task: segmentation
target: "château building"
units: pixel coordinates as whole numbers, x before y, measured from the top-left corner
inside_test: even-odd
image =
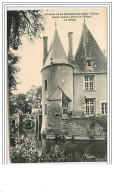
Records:
[[[69,45],[68,58],[61,41],[56,26],[53,40],[49,50],[49,52],[47,46],[48,37],[43,37],[44,53],[43,66],[42,71],[42,112],[43,116],[42,131],[41,129],[42,134],[47,132],[64,128],[63,126],[64,122],[72,112],[74,118],[88,117],[93,116],[101,116],[107,114],[107,63],[106,58],[104,54],[101,50],[99,46],[89,30],[87,26],[84,21],[82,33],[76,53],[74,58],[73,55],[73,33],[71,32],[68,33]]]

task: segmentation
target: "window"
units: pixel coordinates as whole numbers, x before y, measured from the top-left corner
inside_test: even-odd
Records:
[[[62,107],[68,107],[68,101],[63,100],[62,103]]]
[[[45,104],[45,116],[47,113],[47,104]]]
[[[45,80],[45,90],[47,90],[47,80]]]
[[[94,76],[85,76],[85,90],[93,90],[94,88]]]
[[[87,66],[90,66],[88,67],[92,66],[92,61],[91,60],[87,60]]]
[[[63,114],[67,114],[68,112],[68,101],[66,100],[62,100],[62,102]]]
[[[102,114],[107,114],[107,103],[103,103],[101,104]]]
[[[59,117],[60,115],[60,113],[55,113],[55,116]]]
[[[68,113],[68,109],[67,108],[63,108],[63,114],[67,114]]]
[[[94,114],[94,99],[86,99],[86,113],[87,115],[91,115]]]

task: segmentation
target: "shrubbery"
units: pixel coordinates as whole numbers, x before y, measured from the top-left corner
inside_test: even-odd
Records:
[[[102,126],[104,131],[107,132],[107,116],[105,116],[107,115],[98,117],[96,116],[97,117],[94,116],[90,118],[92,122],[91,125],[94,126],[95,124],[96,123],[97,123]]]
[[[91,156],[89,152],[91,146],[85,148],[85,150],[84,154],[81,155],[76,152],[72,154],[69,154],[65,155],[65,151],[60,149],[58,143],[51,147],[49,151],[50,152],[44,152],[46,151],[42,149],[44,148],[37,148],[36,145],[36,139],[33,135],[29,135],[29,137],[27,137],[24,139],[15,139],[15,146],[12,146],[11,149],[11,162],[14,163],[35,163],[52,162],[89,162],[102,161],[106,161],[106,159],[100,159],[99,157]]]

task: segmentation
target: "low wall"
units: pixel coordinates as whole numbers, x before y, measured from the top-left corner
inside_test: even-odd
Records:
[[[72,136],[93,137],[105,137],[106,135],[106,128],[107,130],[106,124],[104,126],[103,119],[106,123],[106,116],[105,118],[101,117],[85,117],[83,118],[75,118],[63,119],[59,119],[58,121],[59,125],[55,124],[56,127],[52,129],[52,128],[47,129],[47,135],[52,135],[57,136],[55,135],[64,136]],[[60,125],[61,122],[61,128],[56,128],[59,127]]]

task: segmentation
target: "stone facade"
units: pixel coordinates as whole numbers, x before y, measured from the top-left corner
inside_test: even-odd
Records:
[[[83,116],[81,115],[85,114],[85,109],[83,103],[85,95],[87,99],[92,98],[95,100],[95,113],[96,115],[100,115],[102,114],[101,105],[102,102],[107,102],[107,88],[106,90],[107,82],[107,77],[106,73],[100,73],[102,74],[94,73],[81,73],[77,74],[74,74],[74,105],[73,103],[74,111],[75,115],[79,116]],[[94,75],[94,86],[95,84],[94,90],[85,90],[85,81],[84,79],[85,75]]]
[[[70,86],[73,86],[73,66],[69,64],[65,65],[66,64],[59,64],[57,65],[53,65],[46,67],[45,66],[42,70],[42,85],[43,83],[42,90],[42,102],[43,106],[42,107],[43,117],[42,132],[45,132],[45,128],[49,125],[48,124],[47,120],[50,121],[50,119],[49,115],[57,114],[56,113],[56,102],[58,106],[58,102],[58,101],[55,100],[61,100],[59,103],[60,105],[61,103],[61,112],[62,114],[62,91],[66,94],[67,92],[67,95],[70,101],[69,102],[69,109],[72,110],[73,110],[73,87]],[[59,88],[63,89],[56,92],[55,97],[52,97],[52,95],[54,91],[58,86]],[[49,110],[50,104],[53,111],[52,114]],[[47,114],[45,114],[45,105],[47,105]],[[45,81],[47,81],[47,89],[45,89]],[[49,99],[51,95],[51,100],[48,100],[48,97]],[[52,103],[49,102],[52,101]],[[55,113],[53,113],[54,111]],[[53,116],[52,117],[53,119]]]
[[[107,100],[107,70],[106,59],[104,55],[86,25],[84,24],[80,42],[74,60],[72,53],[72,32],[69,33],[69,50],[68,59],[67,57],[58,34],[57,29],[55,29],[54,39],[50,47],[49,52],[47,52],[47,40],[45,47],[44,52],[44,56],[42,72],[42,110],[43,118],[41,134],[62,134],[72,136],[105,136],[104,130],[103,126],[98,123],[91,121],[91,116],[95,116],[97,117],[103,114],[107,114],[107,108],[106,104]],[[74,116],[70,118],[68,114],[70,113],[71,111]],[[102,103],[104,104],[102,109]],[[92,127],[92,122],[94,123]]]

